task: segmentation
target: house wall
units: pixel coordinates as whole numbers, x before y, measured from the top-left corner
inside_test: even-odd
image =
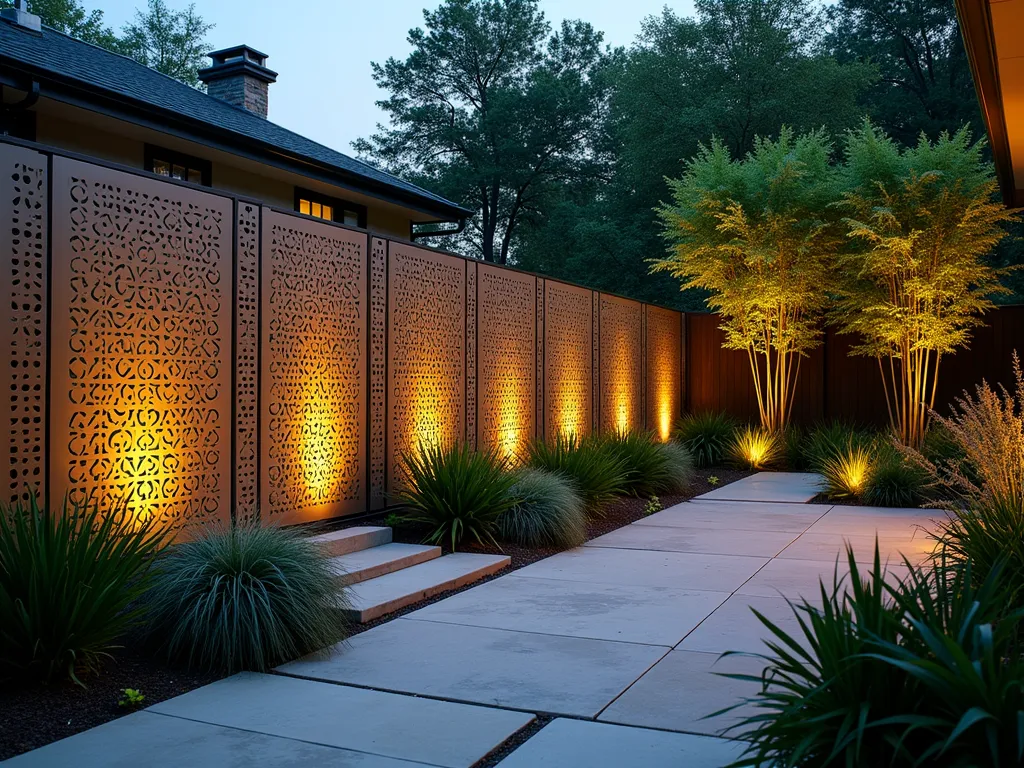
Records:
[[[3,370],[7,434],[0,433],[0,464],[6,501],[37,495],[112,506],[123,501],[135,515],[155,515],[178,531],[258,517],[270,524],[292,524],[383,508],[401,483],[401,456],[424,446],[460,440],[515,458],[532,439],[607,429],[662,429],[662,419],[677,417],[682,400],[683,318],[682,314],[271,208],[225,194],[0,142],[0,347],[10,360]]]

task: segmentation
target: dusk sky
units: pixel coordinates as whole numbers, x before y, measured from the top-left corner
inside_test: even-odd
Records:
[[[340,151],[352,154],[350,143],[358,137],[369,135],[384,115],[373,103],[384,95],[372,81],[370,62],[405,56],[410,51],[406,38],[409,29],[423,24],[423,7],[436,7],[436,0],[306,0],[297,3],[286,0],[217,0],[195,4],[206,20],[217,24],[207,37],[214,49],[244,43],[268,54],[268,66],[280,74],[270,90],[270,120]],[[611,45],[628,45],[635,38],[645,17],[659,13],[666,4],[684,14],[692,13],[692,1],[632,0],[627,3],[609,0],[541,0],[541,8],[554,26],[566,18],[581,18],[593,24]],[[119,29],[146,0],[84,0],[86,8],[102,8],[108,25]],[[174,10],[187,7],[187,0],[166,0]]]

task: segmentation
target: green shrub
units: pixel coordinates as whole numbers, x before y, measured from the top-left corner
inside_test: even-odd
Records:
[[[706,467],[718,465],[724,461],[733,437],[739,426],[735,419],[723,412],[706,411],[684,415],[677,423],[673,432],[673,438],[689,450],[697,467]]]
[[[804,601],[792,605],[800,628],[793,636],[757,613],[768,634],[764,676],[727,675],[761,685],[760,693],[746,701],[756,710],[731,730],[751,742],[737,766],[969,766],[1018,766],[1024,743],[1020,712],[1024,711],[1024,666],[1016,639],[1024,612],[1003,612],[1004,595],[994,577],[975,587],[968,569],[954,568],[943,562],[913,569],[903,584],[885,584],[876,545],[874,567],[864,582],[851,549],[846,550],[851,576],[847,584],[820,585],[820,605]]]
[[[474,452],[466,443],[457,443],[449,447],[420,445],[418,452],[402,455],[405,477],[397,498],[408,508],[407,521],[429,525],[430,531],[424,540],[432,544],[449,540],[453,551],[467,536],[479,544],[495,543],[493,534],[498,520],[512,503],[508,493],[514,480],[509,471],[509,462],[494,449]]]
[[[788,471],[801,472],[811,470],[809,458],[806,448],[808,434],[801,426],[791,424],[781,431],[780,435],[781,447],[781,461]]]
[[[498,519],[499,536],[504,540],[525,546],[570,548],[583,544],[586,540],[586,515],[584,502],[568,479],[558,474],[530,467],[525,467],[515,472],[515,481],[508,492],[513,504]]]
[[[151,618],[147,633],[162,652],[195,667],[229,673],[241,670],[263,671],[275,665],[337,643],[346,636],[348,625],[342,610],[347,606],[344,592],[336,585],[336,574],[323,550],[296,531],[246,525],[228,530],[206,532],[201,538],[175,546],[160,557],[146,601]]]
[[[729,452],[733,462],[738,466],[754,470],[761,470],[771,466],[778,461],[781,450],[781,441],[778,433],[770,432],[764,428],[747,426],[737,432],[731,442]]]
[[[893,448],[885,444],[880,444],[872,460],[872,467],[863,494],[863,501],[871,506],[892,507],[919,507],[926,499],[930,479],[928,475],[921,467]]]
[[[583,498],[590,512],[598,512],[603,505],[625,491],[625,466],[623,461],[605,449],[602,440],[592,437],[581,440],[574,435],[561,435],[550,441],[536,441],[530,444],[528,451],[527,464],[532,467],[562,474],[569,479]]]
[[[853,497],[860,497],[866,489],[874,469],[871,450],[861,445],[850,445],[823,459],[820,470],[825,479],[826,493],[830,498]]]
[[[841,421],[831,421],[817,424],[806,436],[804,443],[804,451],[806,466],[813,471],[822,472],[826,462],[837,457],[849,449],[868,448],[873,444],[876,435]]]
[[[624,468],[623,488],[628,493],[638,496],[649,496],[661,493],[671,493],[680,491],[686,487],[692,477],[692,462],[688,449],[678,444],[656,442],[652,434],[636,432],[604,435],[600,442],[602,449],[621,463]]]
[[[95,505],[72,506],[65,501],[59,509],[41,508],[34,498],[28,503],[0,509],[0,677],[32,676],[48,682],[65,676],[80,684],[82,675],[98,673],[117,640],[142,620],[136,599],[146,590],[153,558],[166,543],[167,533],[151,518],[138,520],[124,504],[103,512]]]

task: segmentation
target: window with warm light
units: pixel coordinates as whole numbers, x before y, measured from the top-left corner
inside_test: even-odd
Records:
[[[295,198],[295,209],[298,213],[355,227],[366,228],[366,207],[296,187]]]
[[[175,179],[205,186],[211,186],[212,166],[210,161],[160,147],[146,144],[144,154],[145,169],[160,176]]]

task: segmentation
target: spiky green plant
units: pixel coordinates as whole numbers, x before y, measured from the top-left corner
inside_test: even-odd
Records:
[[[722,464],[726,456],[732,439],[738,427],[737,421],[723,411],[704,411],[684,415],[677,423],[673,432],[673,439],[681,444],[689,450],[697,467],[707,467]]]
[[[970,563],[977,578],[986,579],[990,573],[999,572],[1009,603],[1024,607],[1024,509],[1004,499],[991,499],[984,502],[978,502],[969,507],[953,509],[940,526],[937,536],[940,543],[940,551],[958,564]]]
[[[873,569],[863,578],[851,547],[846,549],[850,581],[835,578],[830,588],[820,584],[820,601],[791,603],[800,629],[791,635],[755,610],[768,635],[763,676],[726,675],[760,685],[759,693],[745,701],[755,710],[729,731],[750,741],[745,753],[733,766],[894,766],[1017,766],[1024,751],[1024,676],[1024,665],[1016,638],[1024,612],[1005,610],[1005,597],[996,574],[975,588],[969,568],[958,568],[941,561],[919,569],[904,561],[911,575],[899,584],[885,578],[876,544]]]
[[[584,501],[569,480],[562,475],[530,467],[524,467],[516,472],[515,481],[508,492],[514,503],[498,519],[498,533],[503,540],[526,546],[571,548],[585,543],[587,518]]]
[[[919,507],[926,499],[931,479],[920,465],[910,460],[902,453],[891,448],[884,444],[880,444],[873,458],[873,465],[866,484],[863,495],[864,502],[873,506],[890,507]]]
[[[168,533],[152,518],[137,519],[124,503],[102,512],[96,504],[71,505],[65,500],[57,509],[39,505],[34,497],[28,502],[0,509],[0,677],[33,676],[48,682],[66,676],[80,685],[82,676],[98,673],[119,639],[143,619],[136,599],[146,590],[153,558],[166,543]]]
[[[860,497],[868,486],[874,468],[871,451],[862,446],[855,446],[851,444],[834,455],[825,459],[820,469],[825,479],[827,496],[835,498],[850,497]]]
[[[456,443],[446,447],[420,445],[417,451],[403,455],[402,460],[405,476],[397,498],[409,510],[405,516],[408,521],[427,525],[431,528],[424,541],[431,543],[449,541],[453,550],[465,539],[469,538],[479,544],[495,543],[494,535],[498,519],[512,505],[508,491],[515,480],[509,471],[509,461],[495,449],[474,451],[465,443]]]
[[[200,538],[177,545],[160,557],[146,601],[151,617],[147,633],[162,652],[193,667],[229,673],[241,670],[265,671],[275,665],[337,643],[346,636],[349,625],[342,611],[348,606],[344,591],[338,586],[336,573],[322,549],[295,530],[243,525],[226,530],[206,531]]]
[[[803,451],[806,457],[807,467],[813,471],[822,472],[827,461],[835,459],[845,452],[859,448],[868,449],[874,445],[877,435],[842,421],[835,420],[816,424],[808,433],[803,443]]]
[[[622,460],[604,449],[602,440],[595,437],[581,439],[574,435],[560,435],[550,441],[536,441],[530,444],[526,461],[529,466],[561,474],[570,479],[583,498],[590,512],[600,514],[601,507],[625,491],[625,465]]]
[[[778,432],[771,432],[763,428],[747,426],[737,432],[730,445],[730,454],[734,463],[742,467],[754,470],[761,470],[771,466],[778,460],[781,450],[781,441]]]
[[[631,432],[619,434],[610,433],[601,438],[601,448],[621,463],[624,468],[624,478],[623,487],[626,492],[638,496],[648,496],[664,493],[678,492],[687,486],[692,476],[692,462],[688,451],[682,445],[658,442],[651,433]]]

